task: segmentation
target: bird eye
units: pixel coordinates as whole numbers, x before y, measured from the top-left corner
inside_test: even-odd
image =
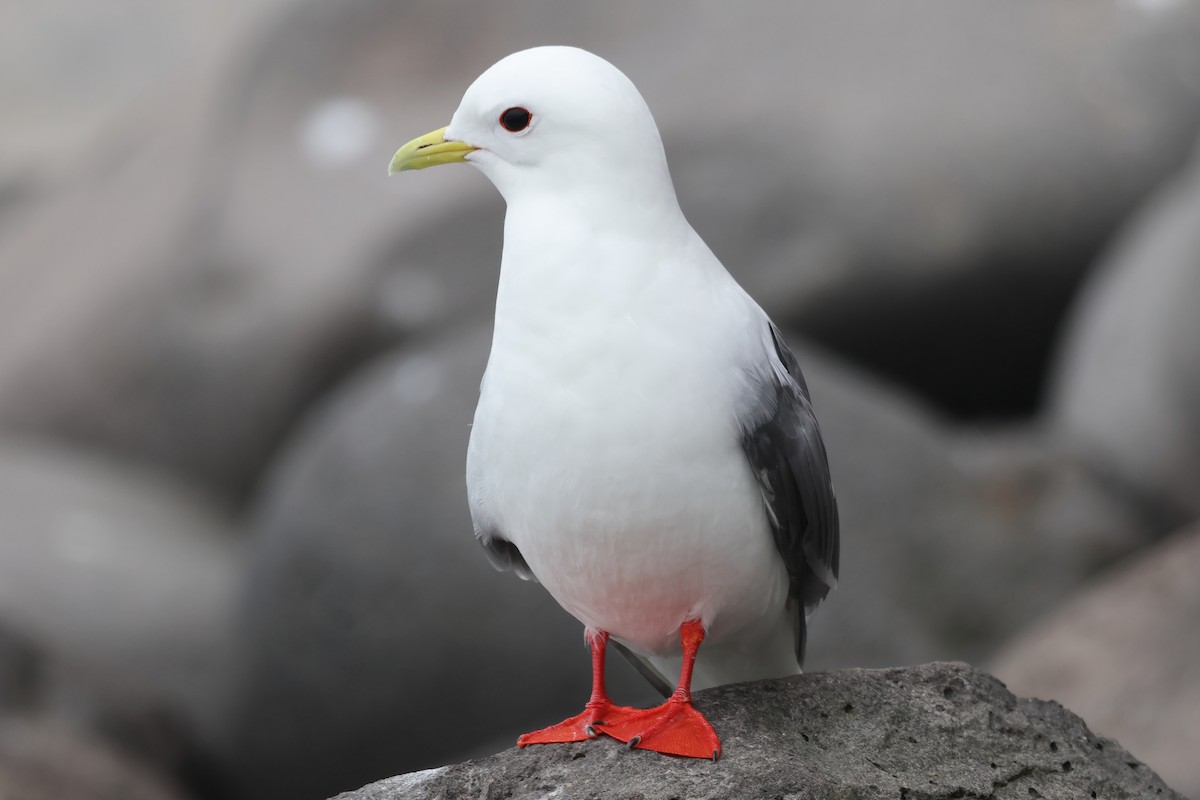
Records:
[[[532,116],[528,110],[522,107],[512,107],[505,110],[500,116],[499,121],[503,128],[510,132],[516,133],[525,130],[530,125]]]

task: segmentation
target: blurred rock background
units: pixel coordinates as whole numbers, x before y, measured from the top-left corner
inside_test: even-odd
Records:
[[[685,212],[730,269],[788,332],[809,377],[828,443],[844,521],[843,584],[813,622],[809,668],[894,665],[957,657],[992,667],[1020,693],[1060,699],[1144,760],[1183,794],[1200,795],[1195,720],[1200,718],[1196,576],[1200,478],[1200,8],[1187,0],[1002,4],[938,0],[884,6],[864,2],[587,4],[272,0],[199,2],[0,0],[0,132],[0,797],[317,799],[383,776],[498,750],[518,733],[571,713],[588,688],[580,630],[539,588],[493,572],[472,540],[462,480],[464,447],[488,340],[504,206],[485,179],[468,168],[385,180],[385,165],[398,144],[446,122],[468,82],[502,55],[534,44],[570,43],[598,51],[632,76],[656,112]],[[632,703],[652,699],[635,674],[619,670],[614,693]]]

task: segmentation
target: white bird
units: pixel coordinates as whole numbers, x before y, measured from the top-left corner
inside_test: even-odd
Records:
[[[803,658],[807,617],[836,583],[839,555],[838,517],[826,453],[801,372],[776,327],[724,268],[680,212],[659,133],[646,103],[628,78],[605,60],[575,47],[539,47],[507,56],[470,85],[449,125],[402,146],[391,162],[390,172],[464,161],[484,172],[507,202],[494,334],[467,453],[467,487],[476,534],[494,565],[540,582],[584,627],[593,655],[593,694],[582,714],[520,738],[519,744],[578,741],[603,732],[641,749],[716,759],[721,745],[710,724],[691,705],[690,689],[798,673]],[[662,706],[642,711],[611,704],[604,689],[604,653],[609,637],[667,695],[666,675],[679,675],[678,686]]]

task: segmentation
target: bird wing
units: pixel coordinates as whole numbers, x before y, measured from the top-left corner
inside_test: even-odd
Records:
[[[776,326],[766,320],[776,363],[760,377],[750,407],[743,416],[743,447],[761,489],[776,545],[789,573],[789,594],[796,621],[797,662],[803,663],[806,635],[806,618],[836,584],[839,565],[839,520],[826,451],[804,379],[796,360]]]
[[[476,538],[483,548],[489,561],[497,571],[512,571],[523,580],[530,580],[537,582],[536,578],[518,547],[490,526],[481,525],[479,520],[474,520],[474,527]]]

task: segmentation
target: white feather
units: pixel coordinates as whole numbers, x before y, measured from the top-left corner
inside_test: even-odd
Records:
[[[479,526],[498,532],[517,546],[534,574],[562,606],[589,628],[608,632],[666,672],[678,667],[679,626],[688,619],[701,619],[708,633],[697,663],[695,686],[796,673],[794,623],[787,614],[788,574],[774,543],[762,494],[742,447],[739,410],[744,407],[749,377],[779,370],[765,316],[712,254],[680,213],[653,118],[631,83],[606,61],[571,48],[540,48],[510,56],[483,75],[468,91],[446,135],[483,148],[469,157],[503,192],[508,204],[493,344],[470,439],[467,478],[471,510]],[[494,121],[511,104],[530,109],[536,123],[520,136],[508,136]]]

